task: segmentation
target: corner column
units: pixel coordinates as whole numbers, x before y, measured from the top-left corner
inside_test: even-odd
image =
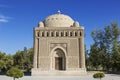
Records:
[[[80,68],[86,68],[85,65],[85,56],[84,43],[84,36],[83,34],[79,40],[80,50]],[[84,32],[81,33],[84,34]]]
[[[38,65],[37,60],[37,52],[38,54],[37,50],[38,52],[37,48],[38,50],[37,46],[38,44],[37,33],[38,32],[34,31],[34,53],[33,66],[35,68],[37,68],[37,63]]]

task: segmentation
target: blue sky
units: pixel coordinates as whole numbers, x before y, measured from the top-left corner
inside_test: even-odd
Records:
[[[38,24],[38,22],[42,21],[48,16],[52,14],[55,14],[59,9],[61,12],[61,13],[69,15],[72,18],[76,21],[78,21],[80,24],[81,25],[85,27],[85,32],[86,36],[85,38],[85,42],[87,46],[87,49],[89,49],[93,42],[91,36],[91,31],[93,31],[95,29],[104,29],[102,28],[106,25],[108,25],[112,22],[118,22],[116,23],[120,24],[120,0],[0,0],[0,51],[10,54],[14,54],[19,50],[23,50],[24,47],[30,48],[33,47],[33,28],[37,26]]]

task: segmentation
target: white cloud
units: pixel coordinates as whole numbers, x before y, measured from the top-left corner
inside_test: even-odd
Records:
[[[9,21],[5,19],[0,19],[0,23],[4,23]]]
[[[5,23],[10,21],[8,20],[12,18],[2,15],[0,15],[0,23]]]
[[[9,20],[12,18],[1,14],[0,15],[0,23],[4,23],[9,22]],[[8,8],[8,6],[3,4],[0,4],[0,8]]]

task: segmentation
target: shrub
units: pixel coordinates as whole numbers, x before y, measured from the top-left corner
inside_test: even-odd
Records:
[[[15,80],[15,78],[19,78],[23,77],[24,74],[20,69],[13,67],[9,69],[6,74],[8,76],[13,77],[13,80]]]
[[[92,76],[95,78],[100,78],[100,80],[101,80],[101,78],[105,77],[104,73],[96,73]]]

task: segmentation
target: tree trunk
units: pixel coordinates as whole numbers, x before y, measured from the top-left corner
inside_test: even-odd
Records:
[[[13,77],[13,80],[15,80],[15,77]]]

